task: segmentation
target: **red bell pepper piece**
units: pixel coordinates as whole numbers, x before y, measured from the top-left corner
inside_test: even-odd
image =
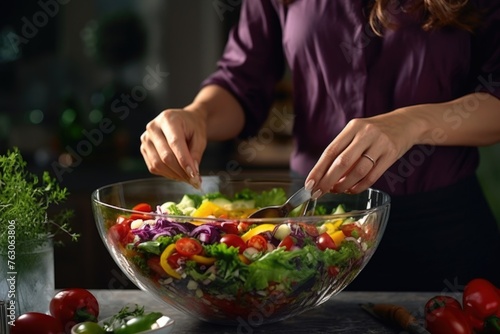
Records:
[[[464,289],[463,296],[463,307],[474,329],[479,333],[500,333],[500,290],[488,280],[480,278],[476,278],[469,282]]]

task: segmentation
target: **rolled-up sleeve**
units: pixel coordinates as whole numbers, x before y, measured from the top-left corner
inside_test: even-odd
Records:
[[[242,106],[245,112],[246,119],[245,126],[240,136],[245,137],[255,134],[265,121],[272,103],[275,85],[284,74],[284,59],[282,47],[282,35],[279,17],[271,0],[247,0],[242,3],[239,22],[231,31],[222,56],[218,62],[216,71],[202,82],[202,87],[211,84],[219,85],[232,93]]]
[[[486,92],[500,98],[500,2],[497,0],[486,0],[482,1],[478,1],[479,6],[482,10],[481,26],[473,37],[473,54],[472,83],[473,89],[477,92]]]

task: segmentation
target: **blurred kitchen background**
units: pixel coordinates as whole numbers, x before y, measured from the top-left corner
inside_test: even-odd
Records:
[[[140,154],[140,136],[148,122],[166,107],[181,107],[190,102],[203,79],[214,70],[231,26],[237,21],[240,1],[160,0],[92,0],[27,0],[13,3],[0,11],[0,154],[17,145],[33,171],[49,170],[68,188],[70,195],[66,205],[75,211],[73,229],[82,235],[76,244],[63,238],[65,246],[56,248],[56,287],[75,286],[93,288],[133,288],[132,284],[125,278],[106,251],[97,232],[91,210],[90,193],[101,186],[120,181],[150,176]],[[289,83],[285,80],[277,87],[275,108],[283,115],[284,123],[273,134],[245,146],[247,155],[239,156],[237,141],[209,144],[200,168],[204,175],[228,172],[227,164],[237,160],[244,173],[262,171],[280,174],[287,173],[288,157],[291,147],[291,118]]]
[[[119,181],[150,176],[139,152],[140,137],[147,123],[164,108],[181,107],[189,103],[204,78],[214,70],[230,29],[237,20],[240,1],[228,0],[201,1],[197,0],[25,0],[11,3],[0,11],[0,153],[4,154],[9,148],[17,146],[34,171],[51,170],[69,190],[70,197],[66,205],[75,211],[74,230],[82,235],[77,244],[64,239],[65,246],[56,249],[56,287],[117,288],[133,288],[107,253],[96,230],[90,203],[91,192],[100,186]],[[293,110],[290,103],[291,92],[288,76],[276,87],[276,101],[273,107],[284,126],[275,127],[270,137],[267,132],[255,141],[244,143],[233,141],[209,145],[200,169],[203,175],[222,173],[228,170],[227,164],[237,160],[244,173],[263,172],[281,174],[287,173],[292,141],[290,135],[293,119]],[[482,149],[483,159],[479,175],[496,213],[500,218],[500,150],[497,146]],[[237,148],[247,144],[244,156]]]

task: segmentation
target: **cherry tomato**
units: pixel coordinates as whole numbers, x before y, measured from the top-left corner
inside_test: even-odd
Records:
[[[289,235],[287,235],[278,245],[278,247],[284,247],[286,248],[289,252],[295,243],[294,238]]]
[[[132,208],[132,210],[137,211],[145,212],[147,213],[152,212],[152,208],[150,204],[146,203],[140,203],[136,205]]]
[[[122,217],[121,215],[117,217],[116,222],[116,223],[121,224],[119,223],[123,223],[127,220],[130,219],[130,218],[123,216]]]
[[[168,277],[168,275],[162,267],[161,268],[160,261],[160,257],[158,256],[153,256],[147,260],[147,264],[150,269],[161,277]]]
[[[342,225],[340,228],[346,237],[352,237],[356,238],[363,237],[365,234],[364,230],[359,226],[355,224],[345,224],[347,225]]]
[[[317,239],[316,242],[317,247],[321,250],[332,249],[336,250],[338,248],[337,247],[334,241],[330,236],[328,233],[324,232],[325,233],[320,234]]]
[[[267,242],[266,238],[261,235],[253,235],[247,242],[247,247],[252,247],[258,250],[259,251],[266,250],[267,248]]]
[[[246,244],[241,237],[235,234],[226,234],[221,238],[220,243],[225,243],[228,247],[232,247],[239,248],[239,252],[241,255],[246,248]]]
[[[233,234],[238,234],[239,232],[238,227],[238,223],[234,222],[222,222],[220,226],[220,228],[224,233]]]
[[[178,239],[175,244],[175,248],[177,252],[184,256],[190,256],[200,254],[203,250],[201,243],[197,240],[193,238],[185,237]]]
[[[152,211],[152,207],[147,203],[140,203],[138,204],[131,209],[137,211],[138,211],[146,213],[151,213]],[[130,218],[134,220],[139,219],[147,220],[148,219],[152,219],[152,215],[141,214],[137,213],[132,213],[130,217]]]
[[[13,334],[64,334],[65,332],[63,326],[59,320],[52,316],[43,313],[33,312],[27,312],[16,319],[13,326],[10,327],[10,333]]]
[[[248,231],[250,225],[248,223],[244,222],[239,222],[238,225],[238,231],[241,235],[242,234]],[[236,232],[235,234],[237,234]]]
[[[183,263],[186,261],[187,257],[184,256],[177,252],[176,252],[172,254],[167,258],[168,265],[169,264],[173,269],[176,269],[180,267],[182,263]]]
[[[75,324],[86,321],[91,321],[96,322],[99,314],[99,305],[97,299],[92,293],[85,289],[79,288],[68,288],[57,292],[50,302],[49,308],[50,314],[58,320],[63,326],[67,333],[70,333],[71,329]]]
[[[306,223],[301,223],[300,225],[305,232],[310,236],[315,237],[319,235],[319,233],[317,227],[314,225]]]
[[[329,266],[328,269],[328,274],[332,277],[336,277],[340,272],[340,268],[337,266]]]
[[[105,334],[106,332],[101,326],[94,322],[90,322],[86,321],[88,322],[83,322],[76,325],[72,328],[73,333],[78,334]]]
[[[425,312],[429,313],[430,312],[434,311],[436,309],[443,307],[454,307],[458,309],[462,309],[460,302],[456,299],[450,296],[442,295],[437,295],[427,301],[424,307]]]
[[[471,325],[467,316],[463,311],[459,304],[456,303],[452,300],[448,298],[444,299],[440,297],[437,299],[433,298],[426,303],[425,312],[426,329],[433,334],[473,334],[473,330]]]
[[[131,230],[130,226],[132,221],[134,220],[131,219],[122,220],[122,221],[123,222],[115,224],[109,228],[108,232],[108,236],[114,241],[119,243],[123,245],[133,242],[135,236],[130,232]]]

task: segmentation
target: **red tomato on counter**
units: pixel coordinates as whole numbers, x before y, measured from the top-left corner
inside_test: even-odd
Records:
[[[97,300],[93,294],[86,289],[78,288],[71,288],[67,289],[63,289],[55,294],[50,303],[50,314],[56,318],[63,326],[66,333],[70,333],[73,326],[78,323],[86,321],[92,321],[96,322],[99,314],[99,305]]]
[[[426,329],[433,334],[473,334],[473,330],[471,325],[468,320],[468,319],[459,302],[452,297],[446,296],[435,296],[428,301],[425,305],[425,315]]]
[[[14,325],[10,327],[10,334],[65,334],[64,329],[62,324],[54,317],[43,313],[33,312],[28,312],[21,315],[15,320]]]

